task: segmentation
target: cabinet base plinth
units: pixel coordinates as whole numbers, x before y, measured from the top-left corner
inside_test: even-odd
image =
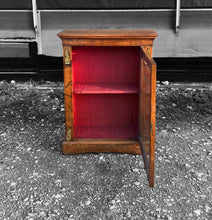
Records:
[[[125,139],[121,140],[115,140],[107,139],[103,140],[93,139],[75,139],[77,140],[69,141],[64,141],[62,151],[63,149],[63,154],[67,155],[69,154],[74,155],[72,154],[92,153],[120,153],[133,154],[137,154],[141,155],[141,151],[139,143],[137,140],[129,140]]]

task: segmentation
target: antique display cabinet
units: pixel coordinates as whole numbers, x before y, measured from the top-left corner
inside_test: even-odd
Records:
[[[62,39],[64,66],[64,84],[65,106],[65,140],[63,143],[63,154],[73,154],[99,152],[128,153],[133,154],[142,154],[150,186],[154,186],[154,165],[155,143],[156,84],[156,64],[152,58],[152,48],[153,42],[157,35],[154,31],[150,30],[64,30],[57,35]]]

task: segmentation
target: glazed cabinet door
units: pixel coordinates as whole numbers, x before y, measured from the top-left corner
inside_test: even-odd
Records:
[[[153,187],[154,185],[154,171],[155,149],[155,128],[156,106],[156,62],[152,59],[151,54],[145,47],[141,47],[140,59],[141,61],[140,73],[139,98],[139,141],[146,170],[150,186]]]

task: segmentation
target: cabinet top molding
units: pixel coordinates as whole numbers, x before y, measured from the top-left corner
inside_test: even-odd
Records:
[[[100,29],[96,30],[92,29],[74,29],[70,30],[65,30],[59,33],[58,34],[58,35],[61,39],[66,38],[70,38],[74,39],[79,38],[105,38],[109,39],[112,38],[125,38],[123,39],[129,38],[140,39],[145,38],[149,38],[153,39],[157,37],[158,36],[156,32],[152,30],[133,29],[111,30],[104,30]]]

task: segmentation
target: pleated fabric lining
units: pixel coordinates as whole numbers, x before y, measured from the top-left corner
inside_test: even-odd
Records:
[[[138,95],[139,63],[140,56],[139,47],[73,47],[72,54],[73,84],[73,102],[74,138],[107,138],[111,139],[134,138],[138,137]]]

